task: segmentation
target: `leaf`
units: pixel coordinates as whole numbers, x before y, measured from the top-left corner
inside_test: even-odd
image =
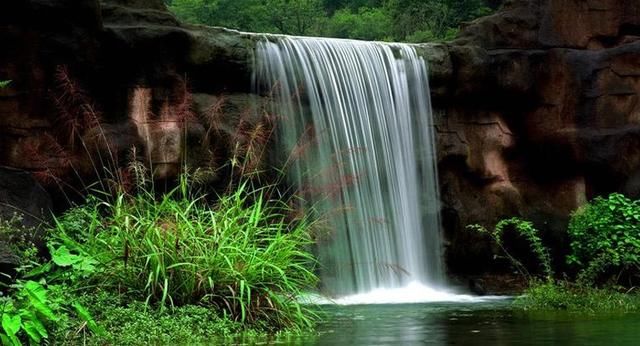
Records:
[[[34,281],[28,281],[25,285],[23,289],[26,293],[29,299],[29,302],[36,311],[40,313],[48,319],[53,321],[57,321],[59,319],[48,305],[47,290],[43,286],[38,283]]]
[[[59,266],[64,267],[70,266],[80,261],[81,260],[79,256],[71,254],[69,250],[66,246],[62,245],[57,249],[52,252],[52,259],[55,264]]]
[[[0,342],[1,340],[3,345],[8,345],[21,346],[21,343],[18,338],[14,335],[8,335],[0,334]]]
[[[36,343],[40,343],[42,337],[39,332],[39,331],[33,321],[25,321],[22,326],[22,327],[29,337],[30,339]]]
[[[24,274],[23,278],[29,278],[36,277],[49,272],[52,268],[52,264],[49,262],[45,263],[47,264],[37,266],[25,274]]]
[[[73,306],[81,319],[87,322],[87,325],[91,331],[97,335],[102,336],[106,334],[106,330],[97,324],[87,309],[79,303],[75,302]]]
[[[4,313],[2,317],[2,326],[5,332],[9,337],[14,336],[18,333],[21,327],[21,325],[22,321],[20,316],[16,315],[12,317],[8,314]]]

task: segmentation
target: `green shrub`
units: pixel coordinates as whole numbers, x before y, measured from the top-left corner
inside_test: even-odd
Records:
[[[0,89],[8,87],[8,85],[13,81],[9,80],[0,80]]]
[[[313,273],[314,259],[306,249],[311,244],[310,233],[311,222],[306,218],[292,220],[289,216],[291,210],[284,202],[267,200],[265,189],[251,190],[242,184],[236,191],[221,197],[210,209],[203,197],[192,199],[180,197],[185,195],[176,190],[158,199],[148,192],[133,197],[121,194],[110,202],[91,197],[86,205],[73,209],[55,222],[57,226],[49,243],[57,279],[81,287],[98,286],[127,296],[134,300],[162,307],[194,304],[212,307],[234,320],[248,324],[261,324],[264,328],[303,327],[311,325],[313,315],[296,301],[299,291],[314,287],[318,278]]]
[[[518,218],[511,218],[499,221],[492,232],[481,225],[470,225],[466,228],[476,231],[480,233],[489,235],[503,253],[520,273],[528,278],[532,278],[532,276],[523,264],[509,252],[505,245],[503,240],[505,231],[510,229],[514,231],[520,236],[526,240],[529,245],[531,250],[536,257],[541,267],[543,274],[550,281],[554,274],[551,264],[551,260],[548,249],[544,246],[539,236],[539,232],[534,226],[532,222],[522,220]]]
[[[576,266],[580,269],[578,282],[589,285],[594,284],[599,280],[622,274],[637,275],[640,262],[640,201],[634,201],[618,193],[613,193],[606,198],[598,197],[574,212],[571,218],[568,231],[571,243],[571,252],[567,259],[568,263]]]

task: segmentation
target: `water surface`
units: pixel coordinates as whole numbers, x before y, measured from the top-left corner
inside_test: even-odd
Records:
[[[380,305],[327,306],[323,308],[326,320],[319,325],[319,335],[276,340],[276,344],[305,345],[611,345],[640,345],[640,314],[585,315],[562,312],[536,313],[516,311],[510,308],[511,301],[493,301],[481,303],[443,303]]]

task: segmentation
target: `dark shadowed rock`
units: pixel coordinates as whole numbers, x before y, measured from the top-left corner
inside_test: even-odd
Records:
[[[435,106],[440,182],[449,269],[455,272],[480,272],[492,268],[492,250],[485,239],[464,229],[467,224],[479,223],[491,228],[502,217],[520,216],[534,220],[548,241],[566,245],[566,226],[570,212],[595,195],[618,191],[640,198],[640,2],[633,0],[511,0],[493,15],[466,24],[457,40],[450,43],[417,45],[418,52],[429,61],[433,102]],[[36,0],[12,2],[0,5],[0,40],[5,48],[0,56],[0,79],[14,80],[9,88],[0,90],[0,164],[40,173],[61,172],[71,164],[82,177],[90,177],[94,169],[86,153],[73,150],[62,134],[69,119],[53,101],[60,97],[60,66],[65,65],[70,79],[87,92],[85,102],[99,114],[102,132],[92,128],[83,130],[83,138],[92,143],[92,151],[116,153],[113,161],[125,166],[134,146],[139,159],[155,166],[158,178],[169,178],[177,172],[189,148],[188,162],[213,165],[226,159],[218,144],[224,141],[211,135],[212,110],[220,99],[226,99],[222,123],[228,127],[250,102],[254,44],[261,37],[231,30],[183,24],[167,11],[163,0],[94,0],[72,1]],[[99,141],[94,133],[106,133],[108,140]]]
[[[22,215],[22,223],[27,227],[38,227],[44,221],[49,221],[51,216],[52,204],[50,196],[33,178],[29,173],[23,171],[5,167],[0,167],[0,218],[10,220],[15,214]]]
[[[51,218],[52,203],[49,194],[26,172],[5,167],[0,167],[0,217],[3,227],[17,227],[11,231],[22,230],[29,233],[21,235],[26,240],[32,242],[38,246],[42,245],[39,236],[38,228],[45,222],[49,222]],[[0,282],[7,281],[7,276],[12,277],[15,273],[15,269],[20,263],[20,257],[12,251],[11,239],[7,239],[8,234],[0,231]]]
[[[440,109],[437,124],[444,226],[448,240],[448,261],[450,270],[457,272],[482,272],[492,265],[491,250],[487,240],[464,229],[467,224],[479,223],[491,227],[502,217],[520,216],[534,221],[547,240],[562,249],[566,244],[566,227],[570,212],[596,195],[619,191],[634,197],[639,197],[640,145],[640,64],[639,5],[638,1],[596,0],[509,1],[498,13],[469,24],[449,48],[453,65],[453,86],[446,101],[436,103]]]

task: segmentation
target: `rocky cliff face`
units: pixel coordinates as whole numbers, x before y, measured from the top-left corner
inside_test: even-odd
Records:
[[[618,190],[635,197],[640,195],[640,14],[640,4],[634,0],[525,0],[508,2],[497,14],[469,23],[454,43],[422,46],[422,53],[430,62],[433,103],[436,107],[440,177],[449,268],[454,272],[482,271],[491,261],[488,245],[463,228],[471,222],[492,226],[501,217],[518,215],[534,220],[550,241],[562,243],[569,212],[595,195]],[[123,166],[135,159],[154,165],[158,179],[176,175],[187,147],[192,165],[216,166],[212,158],[224,157],[227,149],[210,131],[221,118],[232,123],[249,107],[252,46],[254,37],[232,31],[181,24],[167,11],[161,0],[32,0],[3,6],[0,16],[0,79],[14,80],[8,89],[0,89],[0,164],[31,171],[54,192],[67,182],[95,175],[96,153],[109,153],[106,166]]]
[[[32,0],[13,6],[8,5],[0,16],[0,36],[5,47],[0,57],[0,78],[13,80],[8,89],[0,90],[0,164],[33,171],[42,179],[59,186],[59,178],[70,179],[91,176],[95,170],[94,154],[108,152],[110,161],[124,162],[132,147],[145,148],[138,152],[140,159],[154,165],[158,177],[168,177],[175,173],[181,162],[183,147],[202,140],[204,130],[202,123],[193,112],[194,97],[191,92],[214,94],[248,92],[250,49],[248,41],[241,35],[223,30],[182,26],[166,9],[162,1],[58,1]]]
[[[452,271],[481,271],[490,262],[486,245],[464,229],[465,224],[479,223],[491,226],[498,218],[516,215],[533,220],[545,233],[548,240],[557,244],[565,242],[566,225],[571,211],[596,195],[619,191],[637,198],[640,194],[640,98],[640,3],[632,0],[532,0],[510,2],[497,14],[476,21],[463,30],[459,38],[448,46],[453,69],[448,92],[438,102],[441,111],[438,124],[440,169],[444,221],[449,240],[449,264]]]

